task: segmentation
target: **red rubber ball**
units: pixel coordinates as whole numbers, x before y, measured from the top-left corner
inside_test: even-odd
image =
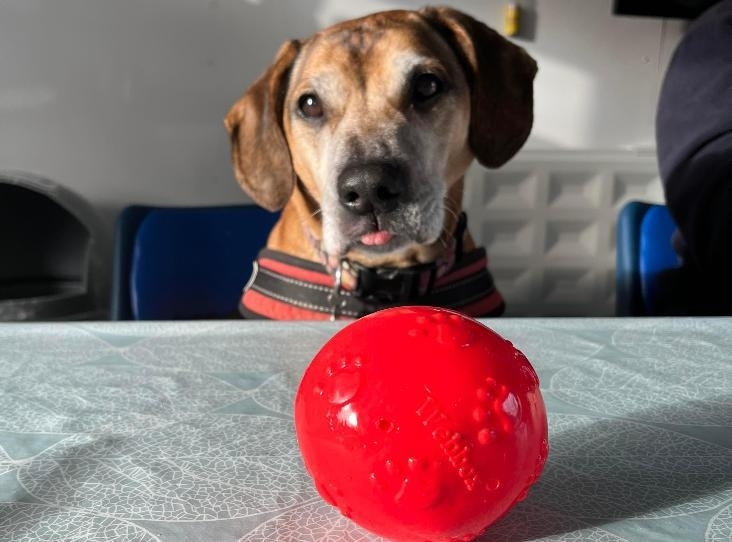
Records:
[[[331,338],[315,356],[302,378],[295,400],[295,426],[302,457],[320,495],[347,517],[374,533],[397,542],[451,541],[472,540],[523,498],[542,471],[548,452],[546,414],[536,373],[525,356],[507,340],[475,320],[449,310],[426,307],[404,307],[383,310],[350,323]]]

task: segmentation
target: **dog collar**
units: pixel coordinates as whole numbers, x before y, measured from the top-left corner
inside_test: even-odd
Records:
[[[504,311],[504,302],[487,267],[487,255],[482,247],[463,254],[461,239],[464,226],[459,225],[455,238],[457,242],[453,260],[447,268],[445,261],[402,268],[372,268],[344,259],[332,274],[324,265],[269,249],[263,249],[254,263],[253,273],[243,292],[240,309],[244,317],[283,320],[331,320],[357,318],[384,308],[400,305],[429,305],[455,309],[470,316],[498,316]]]
[[[470,316],[498,316],[503,312],[504,302],[487,268],[487,258],[483,247],[467,253],[448,273],[436,279],[435,266],[418,266],[414,268],[394,268],[360,269],[355,287],[351,288],[339,281],[338,274],[332,275],[320,264],[268,249],[262,250],[254,264],[254,270],[241,299],[241,313],[248,318],[287,320],[317,320],[354,319],[387,307],[399,305],[430,305],[454,309]]]

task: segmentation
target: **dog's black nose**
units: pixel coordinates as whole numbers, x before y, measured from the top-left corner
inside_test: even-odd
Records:
[[[406,179],[405,168],[392,162],[374,162],[370,163],[347,166],[340,174],[338,178],[338,194],[340,203],[348,210],[357,215],[363,215],[371,213],[379,214],[394,210],[406,191]]]

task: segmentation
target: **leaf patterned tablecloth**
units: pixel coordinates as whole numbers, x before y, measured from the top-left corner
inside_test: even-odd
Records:
[[[292,424],[292,404],[296,387],[308,361],[338,328],[339,324],[232,322],[0,324],[0,541],[199,541],[354,542],[379,540],[350,523],[317,496],[301,463]],[[526,499],[484,536],[489,541],[731,541],[732,531],[732,319],[507,319],[485,322],[523,350],[538,371],[549,414],[551,450],[545,473]]]

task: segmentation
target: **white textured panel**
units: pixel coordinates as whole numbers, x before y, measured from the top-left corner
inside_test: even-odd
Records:
[[[511,300],[513,303],[530,304],[532,301],[536,272],[532,269],[519,267],[499,267],[493,270],[494,280],[501,284],[501,292],[504,297]]]
[[[528,257],[532,254],[535,234],[533,224],[530,219],[512,218],[497,220],[493,218],[484,222],[482,240],[492,258],[511,257],[519,256]]]
[[[601,204],[601,191],[603,176],[592,170],[583,172],[552,172],[549,176],[549,206],[559,208],[598,208]]]
[[[533,209],[537,185],[539,181],[533,172],[515,171],[497,171],[496,174],[484,188],[485,207],[489,209]]]
[[[617,206],[621,205],[626,201],[630,199],[636,199],[645,200],[656,199],[659,194],[660,185],[660,181],[657,173],[651,172],[617,171],[614,176],[613,191],[613,203]]]
[[[561,269],[551,268],[545,271],[542,282],[541,294],[543,303],[560,305],[571,304],[587,305],[592,302],[594,295],[595,274],[593,270],[584,268]]]
[[[570,261],[578,257],[593,257],[597,250],[598,226],[596,222],[586,219],[562,219],[549,221],[547,225],[545,243],[545,252],[547,257],[553,260]]]
[[[614,314],[615,231],[617,212],[631,198],[662,203],[663,195],[654,155],[630,152],[566,151],[524,151],[502,169],[490,171],[475,165],[466,178],[465,208],[468,213],[471,231],[477,242],[487,248],[495,280],[507,301],[507,316],[606,316]]]

